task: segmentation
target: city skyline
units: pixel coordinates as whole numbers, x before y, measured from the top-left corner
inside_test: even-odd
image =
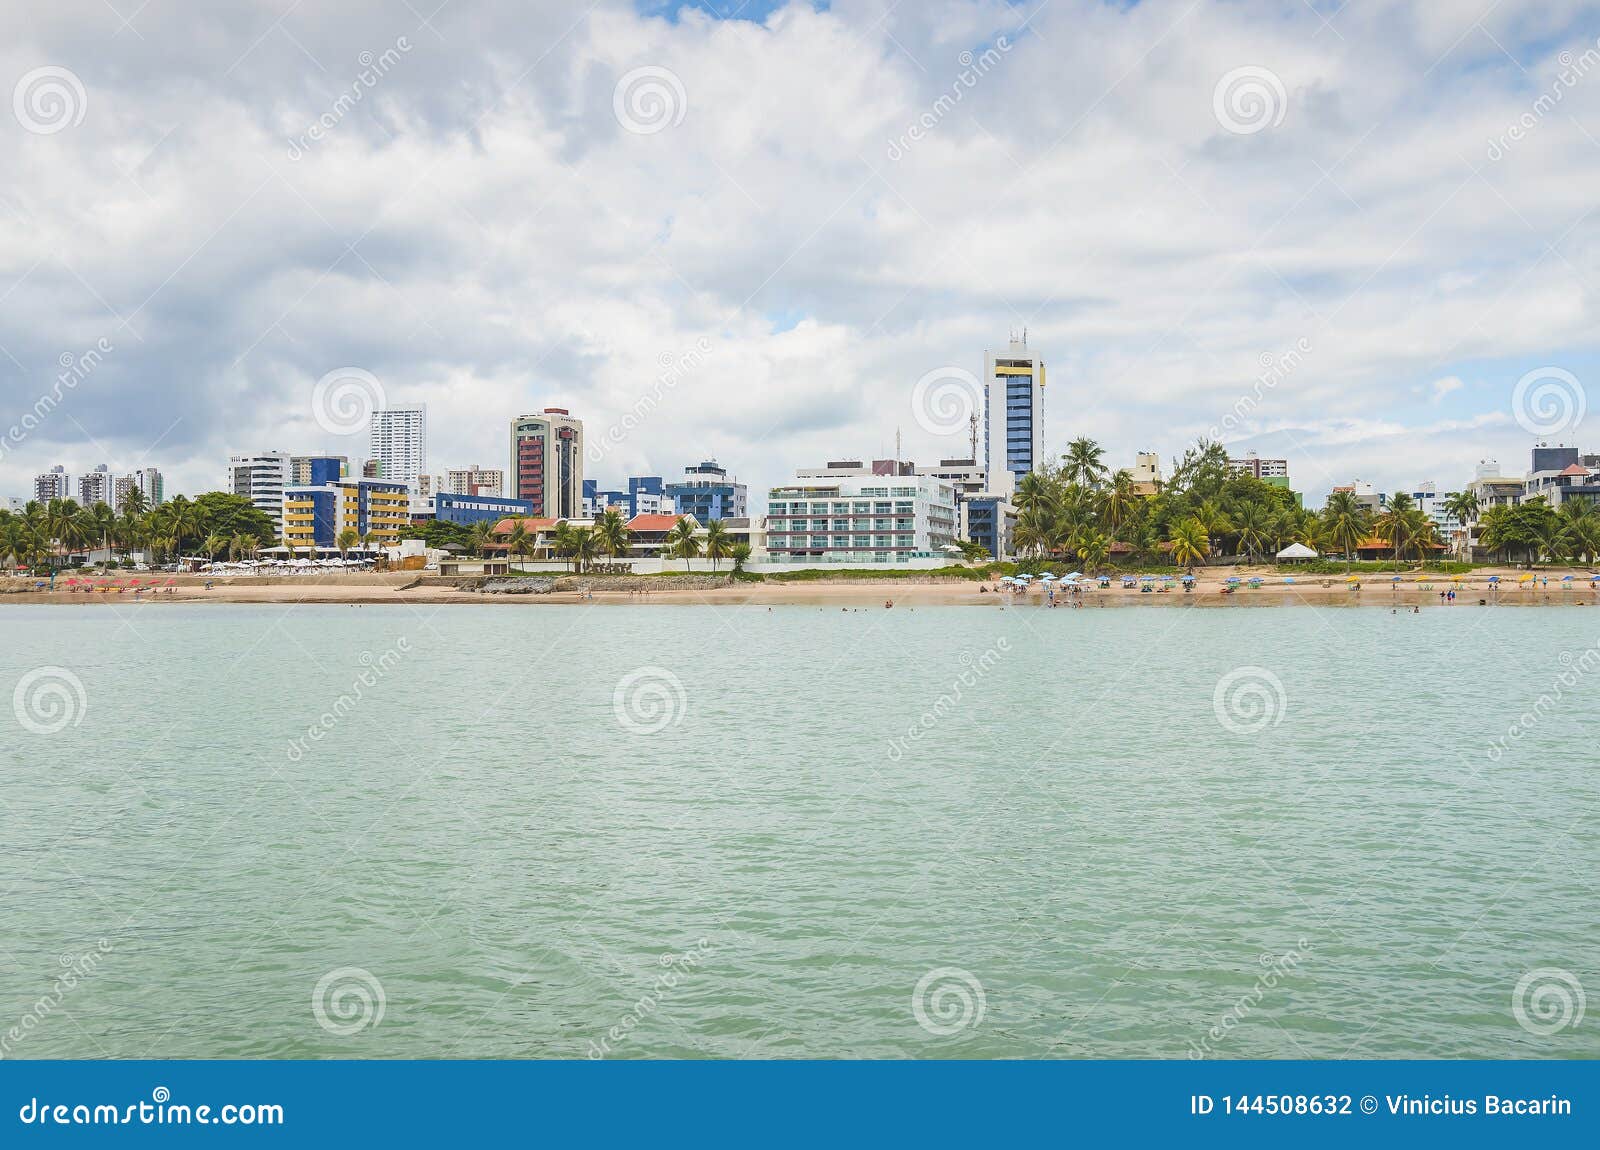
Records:
[[[1596,376],[1593,255],[1600,227],[1583,198],[1600,152],[1581,124],[1600,110],[1594,4],[1500,5],[1488,13],[1210,6],[957,3],[930,14],[885,3],[753,5],[727,21],[695,6],[602,4],[575,26],[562,12],[443,11],[426,27],[402,9],[348,26],[325,12],[253,13],[197,50],[181,16],[148,8],[126,23],[86,0],[41,14],[0,57],[19,112],[8,117],[0,291],[0,424],[14,425],[52,391],[64,358],[96,360],[0,458],[0,490],[17,494],[50,465],[161,466],[172,491],[205,491],[229,454],[270,449],[355,457],[361,437],[317,415],[315,386],[330,373],[364,372],[392,406],[434,405],[428,454],[445,467],[499,457],[494,422],[553,405],[581,414],[605,455],[585,468],[603,481],[674,472],[693,454],[722,458],[760,492],[808,462],[840,452],[930,460],[967,455],[965,431],[931,434],[912,410],[914,384],[931,371],[982,372],[981,350],[1021,328],[1051,367],[1042,451],[1049,458],[1083,434],[1121,461],[1152,447],[1167,461],[1196,437],[1220,429],[1231,453],[1290,458],[1310,499],[1357,476],[1383,488],[1466,485],[1476,459],[1520,460],[1534,440],[1524,380],[1582,391]],[[169,45],[171,68],[115,68],[143,39]],[[60,123],[28,110],[40,84],[66,97]],[[717,115],[732,90],[755,101],[748,121]],[[1582,444],[1589,427],[1569,421],[1547,437]],[[488,49],[508,54],[505,69],[479,67]]]

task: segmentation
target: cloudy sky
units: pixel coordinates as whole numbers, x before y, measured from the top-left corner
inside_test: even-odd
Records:
[[[916,405],[918,379],[981,371],[982,353],[1022,327],[1048,366],[1046,446],[1088,434],[1121,466],[1142,448],[1170,458],[1198,435],[1219,431],[1234,449],[1283,456],[1313,505],[1335,481],[1459,488],[1485,456],[1520,474],[1537,433],[1600,451],[1583,388],[1599,378],[1600,5],[1551,0],[1481,3],[906,0],[691,3],[474,0],[216,0],[57,0],[10,8],[0,64],[0,323],[0,495],[24,495],[39,469],[157,466],[189,494],[222,486],[229,452],[264,449],[366,453],[319,379],[429,408],[429,468],[504,464],[508,417],[547,406],[570,407],[606,447],[588,473],[607,483],[714,455],[757,489],[826,458],[890,453],[898,427],[910,458],[965,454],[965,437]],[[62,363],[107,348],[72,387],[54,383]]]

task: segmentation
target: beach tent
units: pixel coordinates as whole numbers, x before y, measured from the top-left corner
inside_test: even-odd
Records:
[[[1276,558],[1281,561],[1286,560],[1313,559],[1318,557],[1318,552],[1300,543],[1293,543],[1278,552]]]

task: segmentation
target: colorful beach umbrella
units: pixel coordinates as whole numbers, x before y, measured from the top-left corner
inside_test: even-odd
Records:
[[[1519,583],[1525,583],[1533,580],[1536,577],[1531,573],[1526,573],[1519,577]]]

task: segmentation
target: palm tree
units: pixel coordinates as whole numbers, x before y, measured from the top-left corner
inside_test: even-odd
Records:
[[[135,518],[144,514],[148,511],[147,499],[144,491],[136,485],[130,485],[124,492],[118,508],[122,515]]]
[[[712,561],[714,570],[716,570],[720,559],[727,557],[733,542],[727,531],[726,527],[722,521],[713,519],[706,524],[703,546],[706,557]]]
[[[673,556],[684,559],[686,572],[689,568],[689,561],[700,554],[700,542],[696,534],[696,526],[693,520],[685,516],[678,518],[673,528],[667,533],[666,541]]]
[[[1057,506],[1057,493],[1049,475],[1040,471],[1031,471],[1023,476],[1018,482],[1013,498],[1013,502],[1020,515],[1027,512],[1053,513]]]
[[[494,540],[494,532],[495,522],[488,520],[478,520],[469,525],[467,532],[468,545],[471,549],[472,554],[480,558],[485,557],[487,548]]]
[[[1232,520],[1232,528],[1240,545],[1245,551],[1248,562],[1254,563],[1258,553],[1273,531],[1274,526],[1263,506],[1255,503],[1248,503],[1239,508]]]
[[[752,551],[750,544],[743,541],[732,543],[729,553],[734,563],[733,571],[735,575],[743,573],[745,564],[750,558]]]
[[[575,529],[565,520],[556,525],[552,538],[553,546],[557,555],[565,558],[572,554],[575,533]]]
[[[348,551],[356,544],[358,537],[357,531],[353,528],[347,526],[340,531],[336,537],[335,544],[340,553],[341,559],[346,559]]]
[[[1171,537],[1173,562],[1177,565],[1191,568],[1196,564],[1204,565],[1210,550],[1210,539],[1204,525],[1196,518],[1191,517],[1177,524],[1172,528]]]
[[[1366,511],[1351,492],[1337,491],[1331,494],[1324,508],[1322,519],[1327,538],[1345,554],[1349,571],[1358,546],[1367,538],[1370,527],[1369,518]]]
[[[225,551],[228,546],[228,539],[213,531],[202,541],[200,549],[208,558],[214,559],[221,552]]]
[[[1063,458],[1063,469],[1069,480],[1088,488],[1096,488],[1108,472],[1103,462],[1104,451],[1095,441],[1086,437],[1080,437],[1070,442]]]
[[[630,549],[632,533],[621,514],[614,509],[608,509],[596,519],[594,531],[601,548],[614,559],[624,557]]]
[[[1219,548],[1222,536],[1234,533],[1235,529],[1231,519],[1219,501],[1213,498],[1202,501],[1192,516],[1203,526],[1209,540],[1214,541]]]
[[[1395,563],[1399,564],[1402,550],[1410,546],[1417,526],[1412,512],[1416,509],[1408,492],[1400,491],[1393,495],[1383,513],[1372,523],[1378,537],[1389,543],[1394,549]]]
[[[601,552],[600,542],[593,531],[588,528],[578,528],[573,531],[571,541],[571,552],[577,573],[581,573]]]
[[[1475,492],[1467,491],[1448,493],[1442,503],[1442,508],[1447,516],[1454,519],[1459,525],[1457,532],[1457,553],[1470,560],[1471,524],[1476,520],[1479,512],[1479,501]]]
[[[1134,493],[1132,473],[1126,468],[1118,470],[1112,475],[1103,500],[1103,508],[1106,519],[1114,532],[1122,527],[1131,515],[1139,497]]]
[[[1600,514],[1592,503],[1578,498],[1561,503],[1560,513],[1564,522],[1568,543],[1572,553],[1583,558],[1586,563],[1592,563],[1600,549]]]
[[[1076,549],[1083,562],[1085,570],[1092,574],[1097,572],[1107,562],[1110,552],[1110,541],[1103,533],[1092,531],[1080,537]]]

